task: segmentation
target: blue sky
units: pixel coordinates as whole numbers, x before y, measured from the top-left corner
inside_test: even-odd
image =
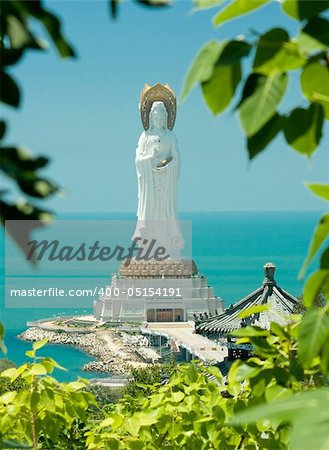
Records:
[[[190,15],[192,2],[180,0],[166,10],[150,10],[128,1],[123,2],[117,22],[110,21],[106,2],[53,1],[45,3],[62,18],[66,35],[78,51],[78,60],[61,60],[52,48],[46,53],[31,52],[12,72],[21,85],[24,95],[22,107],[18,112],[8,108],[3,111],[11,126],[6,142],[23,145],[37,153],[49,155],[53,161],[46,173],[64,188],[66,195],[53,198],[43,204],[60,212],[94,212],[135,211],[137,202],[137,187],[134,162],[136,144],[142,129],[138,108],[139,96],[144,83],[168,82],[179,94],[188,67],[199,48],[211,38],[225,39],[248,33],[250,27],[262,31],[277,25],[287,28],[292,35],[296,32],[298,24],[280,13],[278,4],[269,5],[253,14],[229,23],[216,30],[210,24],[215,9]],[[179,143],[182,165],[179,192],[179,211],[312,210],[324,210],[325,204],[311,195],[303,186],[303,181],[328,181],[329,161],[328,143],[323,139],[319,149],[310,161],[298,155],[286,145],[282,138],[278,138],[265,153],[249,164],[243,134],[239,128],[237,120],[230,111],[223,115],[214,117],[204,104],[200,91],[197,87],[178,110],[175,132]],[[280,110],[299,105],[299,86],[290,84],[288,101]]]

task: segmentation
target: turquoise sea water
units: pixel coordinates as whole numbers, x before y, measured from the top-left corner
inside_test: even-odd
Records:
[[[300,295],[302,284],[296,277],[307,251],[311,235],[321,213],[316,212],[270,212],[228,213],[200,213],[182,214],[180,218],[192,221],[193,233],[192,246],[194,259],[202,273],[208,276],[208,284],[214,287],[216,295],[220,296],[227,305],[240,299],[261,285],[263,278],[263,265],[270,260],[277,265],[276,278],[279,285],[296,296]],[[90,313],[91,309],[84,307],[80,310],[74,309],[43,309],[29,308],[9,309],[4,307],[4,285],[2,281],[1,288],[1,298],[0,319],[6,326],[6,344],[8,348],[8,357],[17,363],[21,363],[26,360],[25,352],[32,344],[17,340],[16,335],[24,329],[28,320],[62,314]],[[96,376],[82,371],[81,366],[92,358],[71,347],[48,345],[40,352],[52,357],[70,371],[63,373],[57,372],[56,376],[62,380],[70,380],[80,376],[87,378]],[[135,214],[121,214],[65,216],[65,218],[99,220],[103,219],[124,220],[134,220]],[[2,236],[1,253],[1,267],[4,268],[4,245]],[[2,280],[4,275],[4,269],[2,269]]]

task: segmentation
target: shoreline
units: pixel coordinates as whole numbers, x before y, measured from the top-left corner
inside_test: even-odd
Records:
[[[146,367],[150,364],[146,362],[134,350],[142,347],[142,336],[131,336],[130,342],[127,342],[127,338],[123,339],[119,332],[113,331],[95,331],[88,333],[73,332],[67,333],[64,331],[46,330],[36,327],[31,327],[16,336],[18,339],[30,342],[34,342],[46,338],[49,344],[69,345],[76,348],[95,359],[85,364],[81,369],[84,371],[106,373],[116,375],[129,375],[132,368],[141,368]]]

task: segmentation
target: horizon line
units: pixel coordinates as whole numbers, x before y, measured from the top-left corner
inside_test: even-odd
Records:
[[[315,210],[203,210],[189,210],[179,211],[176,215],[182,214],[186,214],[197,213],[202,214],[209,213],[213,214],[214,213],[318,213],[322,214],[326,212],[326,209],[320,210],[313,209]],[[137,215],[135,211],[130,211],[124,210],[126,211],[59,211],[55,212],[54,211],[55,215],[66,214],[126,214],[133,214]]]

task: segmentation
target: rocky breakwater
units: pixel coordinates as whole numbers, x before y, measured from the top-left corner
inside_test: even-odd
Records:
[[[37,341],[46,338],[49,343],[65,345],[73,345],[96,359],[84,365],[83,370],[97,372],[108,372],[114,374],[128,374],[131,368],[142,364],[140,359],[130,349],[126,349],[119,339],[114,337],[109,333],[102,332],[84,333],[50,331],[37,328],[30,328],[17,336],[21,339],[27,341]]]

